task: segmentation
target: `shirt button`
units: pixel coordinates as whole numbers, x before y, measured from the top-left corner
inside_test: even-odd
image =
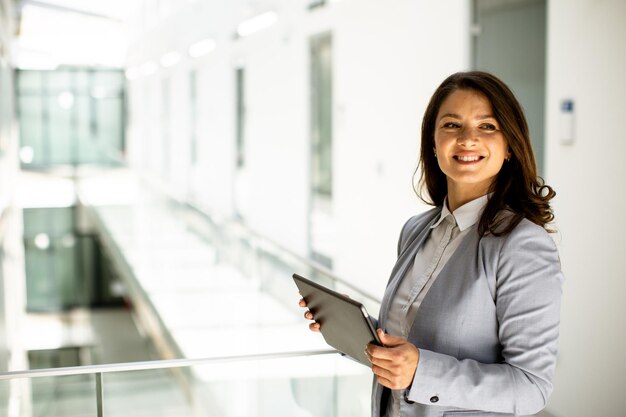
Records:
[[[404,401],[409,404],[414,404],[414,401],[411,401],[408,396],[408,391],[407,389],[404,393]]]
[[[439,397],[437,396],[433,396],[430,398],[430,402],[433,403],[437,403],[439,401]]]

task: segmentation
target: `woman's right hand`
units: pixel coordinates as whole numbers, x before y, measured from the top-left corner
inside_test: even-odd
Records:
[[[314,332],[320,332],[320,324],[314,321],[314,322],[309,324],[309,329]],[[314,320],[314,317],[312,313],[308,310],[306,310],[304,314],[305,319],[310,320]],[[308,307],[306,302],[302,297],[299,302],[299,306],[304,308]]]

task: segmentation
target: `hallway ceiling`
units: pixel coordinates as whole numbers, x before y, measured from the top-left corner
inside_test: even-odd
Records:
[[[125,23],[141,4],[142,0],[21,0],[17,11],[19,11],[17,37],[13,46],[13,55],[14,65],[19,68],[52,69],[62,65],[120,67],[124,65],[128,39]]]

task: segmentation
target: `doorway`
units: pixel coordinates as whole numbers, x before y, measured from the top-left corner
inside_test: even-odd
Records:
[[[475,69],[491,72],[503,80],[513,91],[524,109],[528,124],[539,175],[544,172],[544,163],[545,123],[544,119],[546,88],[546,23],[547,7],[546,0],[473,0],[474,17],[472,46],[472,62]]]

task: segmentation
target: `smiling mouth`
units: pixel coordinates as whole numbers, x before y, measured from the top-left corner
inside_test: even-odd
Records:
[[[476,155],[466,156],[462,155],[458,155],[453,157],[456,160],[462,162],[476,162],[483,159],[485,158],[482,156]]]

